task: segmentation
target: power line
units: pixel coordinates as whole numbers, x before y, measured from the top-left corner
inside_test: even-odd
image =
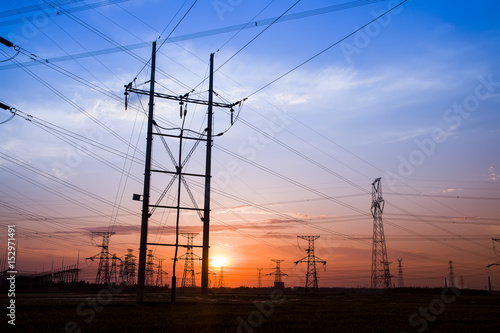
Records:
[[[304,61],[290,70],[263,86],[246,97],[247,99],[258,93],[276,82],[291,73],[319,56],[340,43],[345,40],[352,36],[366,27],[392,11],[408,1],[409,0],[403,0],[402,2],[378,16],[369,22],[365,24],[351,33],[337,41],[321,51],[317,53],[313,56]]]

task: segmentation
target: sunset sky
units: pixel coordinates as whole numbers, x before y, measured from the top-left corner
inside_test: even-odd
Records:
[[[500,238],[500,40],[499,1],[491,0],[469,2],[420,0],[402,1],[257,1],[63,0],[55,2],[6,0],[0,4],[0,36],[12,42],[16,48],[0,44],[1,103],[16,109],[16,115],[0,108],[0,256],[3,261],[6,253],[7,225],[16,224],[19,272],[30,274],[79,263],[84,280],[94,281],[98,263],[84,260],[101,251],[92,241],[92,231],[117,233],[110,238],[110,252],[123,257],[129,248],[138,256],[141,202],[131,200],[134,193],[142,194],[148,98],[131,93],[125,110],[124,85],[133,81],[136,88],[149,90],[151,45],[157,39],[157,92],[207,99],[210,52],[215,58],[214,88],[217,102],[231,103],[247,99],[235,109],[233,126],[228,109],[214,109],[214,134],[225,133],[214,138],[212,168],[211,257],[224,261],[225,286],[257,286],[258,267],[265,274],[273,273],[273,259],[282,259],[285,286],[304,286],[307,264],[293,264],[305,256],[308,243],[297,235],[320,235],[315,244],[316,255],[328,264],[318,267],[320,287],[362,287],[370,285],[373,220],[370,210],[372,181],[381,176],[385,205],[383,217],[391,273],[398,277],[397,258],[402,258],[405,286],[442,286],[452,259],[458,286],[462,275],[465,287],[487,289],[487,265],[499,261],[491,238]],[[175,243],[175,211],[157,208],[150,219],[148,242]],[[173,135],[181,125],[178,101],[155,99],[155,121]],[[198,133],[206,127],[206,106],[188,104],[184,127]],[[202,245],[202,224],[196,212],[188,211],[180,216],[180,231],[199,233],[193,244]],[[156,136],[153,145],[153,164],[157,169],[176,170],[161,140]],[[201,143],[186,163],[184,172],[203,173],[205,163],[205,143]],[[151,202],[156,203],[172,176],[156,173],[152,177]],[[198,177],[184,177],[199,207],[203,207],[203,180]],[[171,278],[173,247],[151,247],[156,258],[165,258],[164,267]],[[177,181],[160,203],[173,206],[177,199]],[[500,265],[489,270],[494,289],[500,289]],[[181,192],[182,205],[194,207],[183,185]],[[165,139],[175,157],[179,156],[177,140]],[[194,142],[183,143],[182,159],[189,154]],[[273,276],[263,276],[263,285],[272,286]],[[177,277],[182,278],[183,261],[177,267]],[[397,5],[395,10],[364,26]]]

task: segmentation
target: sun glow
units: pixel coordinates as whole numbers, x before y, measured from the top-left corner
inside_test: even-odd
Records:
[[[211,261],[211,265],[216,268],[229,265],[228,264],[228,260],[226,257],[220,256],[215,256]]]

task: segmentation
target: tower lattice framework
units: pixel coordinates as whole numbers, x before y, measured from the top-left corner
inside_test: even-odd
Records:
[[[398,288],[403,288],[404,286],[404,282],[402,266],[402,262],[403,258],[397,258],[398,262]]]
[[[99,264],[96,276],[95,283],[98,284],[111,284],[111,261],[117,257],[109,253],[109,241],[111,236],[115,234],[114,232],[92,232],[92,240],[97,247],[101,247],[101,252],[98,254],[93,256],[85,259],[92,261],[98,259],[99,260]],[[102,237],[102,245],[97,245],[94,240],[94,236],[98,236]]]
[[[224,288],[225,286],[224,270],[224,266],[221,266],[218,280],[218,287],[220,288]]]
[[[127,285],[132,285],[136,284],[136,270],[137,266],[136,264],[137,258],[133,253],[133,249],[127,249],[127,253],[123,258],[122,262],[123,266],[122,273],[122,281]]]
[[[154,274],[154,260],[155,258],[152,250],[148,250],[148,253],[146,257],[145,278],[145,285],[149,286],[153,286],[155,285]]]
[[[177,259],[185,261],[183,274],[181,286],[183,290],[190,289],[196,289],[196,284],[194,266],[194,260],[201,260],[201,257],[193,253],[193,239],[200,234],[196,233],[181,233],[182,236],[187,238],[186,253]]]
[[[455,275],[454,271],[453,262],[451,259],[448,263],[449,263],[449,276],[448,287],[456,287],[455,284]]]
[[[282,280],[282,276],[287,276],[288,274],[282,272],[281,269],[280,264],[285,260],[279,259],[271,259],[275,264],[275,268],[273,273],[269,273],[265,275],[274,275],[275,277],[274,283],[274,287],[280,289],[284,288],[284,283]]]
[[[373,232],[372,255],[371,280],[371,288],[391,288],[391,276],[389,268],[390,263],[388,259],[385,238],[382,216],[385,202],[382,196],[381,178],[377,178],[372,184],[372,201],[371,210],[373,218]]]
[[[321,236],[297,236],[297,237],[308,241],[308,247],[306,250],[307,256],[299,260],[294,262],[295,264],[302,263],[307,263],[306,284],[305,289],[305,293],[319,293],[318,284],[318,280],[317,276],[316,263],[320,263],[326,266],[326,261],[323,260],[315,256],[314,251],[314,241]]]
[[[257,268],[258,272],[258,288],[262,288],[262,272],[263,268]]]

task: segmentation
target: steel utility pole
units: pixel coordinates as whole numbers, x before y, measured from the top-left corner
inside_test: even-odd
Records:
[[[151,171],[152,145],[153,137],[152,132],[153,128],[154,102],[156,54],[156,41],[154,41],[152,47],[151,74],[150,83],[149,104],[147,132],[146,149],[146,155],[143,192],[141,229],[139,256],[138,271],[138,282],[136,300],[137,303],[143,303],[144,299],[145,276],[146,264],[147,241],[149,212],[150,183]]]
[[[210,54],[209,99],[205,100],[190,98],[189,93],[182,95],[172,95],[154,92],[156,43],[153,43],[153,50],[150,87],[149,91],[139,89],[132,87],[132,82],[125,86],[125,105],[127,105],[127,95],[135,93],[149,96],[148,132],[144,186],[141,232],[141,239],[139,259],[137,303],[142,303],[144,298],[145,263],[147,245],[183,247],[203,247],[202,266],[202,295],[208,295],[208,285],[209,273],[208,269],[209,257],[210,202],[211,170],[211,160],[213,111],[213,107],[229,108],[232,116],[235,106],[242,105],[243,100],[235,103],[213,102],[213,80],[214,54]],[[205,135],[200,132],[198,138],[183,134],[182,128],[180,135],[162,134],[153,118],[154,97],[179,101],[180,105],[190,103],[208,106],[208,124],[206,130],[206,138],[201,138]],[[179,149],[179,162],[173,161],[176,172],[151,169],[152,141],[153,135],[180,139],[182,144],[183,139],[207,142],[206,163],[205,174],[188,173],[181,171],[184,165],[197,145],[195,145],[184,161],[181,161],[181,149]],[[161,197],[155,205],[149,205],[150,176],[152,172],[164,174],[171,174],[175,177],[194,176],[204,177],[205,181],[204,208],[200,209],[195,202],[186,182],[183,180],[185,186],[195,207],[180,207],[180,201],[176,202],[178,206],[160,205]],[[176,240],[175,244],[147,243],[148,219],[156,208],[177,209]],[[203,223],[203,245],[178,245],[179,221],[179,210],[189,210],[204,211],[204,215],[200,216]],[[172,302],[175,302],[175,274],[172,275]],[[134,193],[133,200],[140,200],[140,196]],[[153,125],[157,128],[159,132],[153,132]],[[181,194],[178,187],[178,199]],[[174,273],[175,271],[175,260],[174,262]],[[183,117],[181,108],[181,118]]]
[[[205,180],[204,208],[203,225],[202,259],[201,296],[208,296],[209,262],[209,241],[210,219],[210,198],[211,176],[211,161],[212,139],[213,106],[213,80],[214,58],[214,54],[210,53],[210,70],[208,98],[207,139],[206,161]]]

